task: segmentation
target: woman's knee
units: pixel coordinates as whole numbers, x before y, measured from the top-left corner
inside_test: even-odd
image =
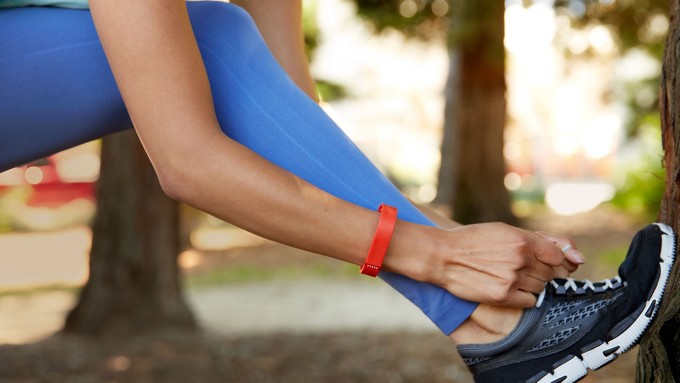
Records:
[[[198,39],[214,36],[224,36],[229,35],[236,38],[241,37],[245,34],[257,33],[257,29],[254,21],[248,12],[236,5],[219,1],[198,1],[196,2],[187,2],[188,10],[194,32]]]

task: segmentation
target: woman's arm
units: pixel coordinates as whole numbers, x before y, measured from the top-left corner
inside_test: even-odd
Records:
[[[305,249],[322,253],[359,265],[368,249],[379,217],[376,213],[335,198],[288,172],[272,164],[242,145],[230,139],[221,132],[216,118],[208,78],[189,21],[184,0],[91,0],[90,5],[94,21],[113,73],[138,134],[156,170],[163,188],[170,196],[265,237]]]
[[[232,0],[231,2],[240,6],[250,13],[265,41],[279,63],[283,67],[294,82],[309,96],[315,101],[319,101],[315,85],[309,71],[308,61],[305,53],[304,38],[302,24],[302,0]]]
[[[378,220],[378,214],[336,198],[266,160],[223,134],[219,129],[207,76],[189,21],[184,0],[90,0],[90,7],[96,27],[117,83],[140,138],[156,170],[164,190],[172,197],[269,239],[357,264],[362,263],[370,245]],[[554,274],[552,267],[561,264],[564,258],[559,249],[529,232],[499,224],[463,227],[450,231],[399,221],[385,261],[385,268],[419,280],[438,284],[459,297],[480,302],[530,307],[536,301],[531,292],[541,292],[544,281],[550,280]]]

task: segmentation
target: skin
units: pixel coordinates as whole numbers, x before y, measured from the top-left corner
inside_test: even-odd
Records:
[[[171,197],[266,238],[358,265],[362,264],[373,237],[380,214],[336,198],[277,166],[224,135],[219,129],[207,76],[190,24],[184,0],[90,0],[90,7],[94,22],[113,73],[137,132],[167,194]],[[439,285],[459,297],[482,303],[469,320],[450,336],[460,343],[492,339],[513,328],[521,308],[533,306],[545,282],[573,270],[581,262],[575,249],[563,254],[560,249],[570,240],[527,231],[498,223],[465,226],[437,217],[441,229],[398,221],[383,267],[416,280]],[[238,0],[252,15],[279,62],[306,93],[315,100],[316,95],[304,55],[300,22],[300,0]]]

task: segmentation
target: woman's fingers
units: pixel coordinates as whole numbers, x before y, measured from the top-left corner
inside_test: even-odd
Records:
[[[568,278],[571,272],[564,267],[557,267],[559,268],[555,268],[555,278]]]
[[[555,272],[557,267],[548,265],[538,260],[530,263],[528,267],[523,271],[523,278],[532,278],[538,280],[542,282],[546,282],[551,280],[555,278]],[[562,256],[563,260],[565,258]],[[561,262],[564,263],[564,261]]]
[[[578,269],[578,265],[573,263],[567,259],[565,257],[565,260],[562,265],[561,268],[566,269],[570,274]]]
[[[527,276],[521,280],[517,287],[518,290],[526,292],[535,294],[539,294],[544,289],[546,281],[540,280],[530,276]]]
[[[529,292],[522,291],[517,289],[508,299],[507,306],[517,307],[522,308],[527,308],[535,306],[537,300],[537,296]]]
[[[560,249],[555,246],[553,242],[539,235],[533,242],[533,253],[538,261],[546,265],[553,267],[557,267],[563,264],[565,258],[565,254],[560,251]]]
[[[543,232],[536,232],[539,236],[548,241],[552,243],[561,250],[565,256],[571,263],[575,265],[579,265],[585,263],[585,258],[582,253],[578,250],[573,242],[570,238],[562,237],[557,236]]]
[[[577,270],[579,265],[585,262],[583,255],[576,247],[572,240],[569,238],[557,236],[543,232],[536,232],[539,236],[549,242],[550,242],[564,254],[564,258],[562,264],[554,268],[554,276],[557,278],[567,278],[573,272]]]

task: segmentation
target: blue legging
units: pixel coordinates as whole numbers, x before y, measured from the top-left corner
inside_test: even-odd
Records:
[[[248,14],[236,6],[217,2],[191,2],[186,5],[211,84],[217,116],[223,132],[271,161],[335,196],[372,210],[383,202],[398,207],[400,219],[426,225],[434,225],[408,201],[372,164],[324,112],[293,83],[272,56]],[[0,171],[133,126],[114,80],[88,11],[38,7],[0,9]],[[397,274],[381,272],[380,276],[422,310],[444,333],[449,334],[471,314],[477,304],[457,298],[438,286],[418,282]]]

